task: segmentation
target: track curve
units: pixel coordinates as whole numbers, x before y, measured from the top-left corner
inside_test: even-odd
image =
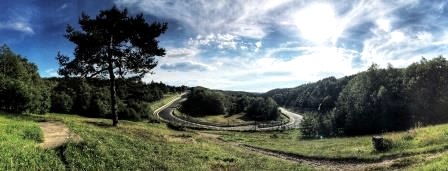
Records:
[[[177,117],[172,114],[174,109],[178,107],[185,98],[183,96],[187,93],[183,93],[176,98],[171,101],[158,109],[154,111],[154,115],[162,121],[167,123],[171,123],[181,125],[186,127],[204,129],[216,130],[237,131],[266,131],[281,130],[297,128],[299,127],[299,124],[303,117],[300,115],[289,111],[281,107],[279,108],[282,114],[283,114],[289,118],[289,122],[281,125],[272,126],[264,127],[266,126],[254,125],[234,126],[226,127],[216,126],[201,124],[181,119],[181,118]]]

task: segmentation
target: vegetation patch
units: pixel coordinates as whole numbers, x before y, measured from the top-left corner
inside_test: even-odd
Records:
[[[299,130],[291,130],[280,133],[276,133],[278,136],[273,137],[272,133],[256,132],[252,133],[240,132],[219,132],[224,140],[229,141],[233,141],[257,147],[273,150],[296,154],[307,157],[315,157],[319,158],[341,160],[349,158],[362,161],[375,161],[395,157],[444,151],[448,149],[448,137],[444,135],[448,127],[447,123],[442,125],[438,125],[412,129],[411,131],[396,132],[383,134],[384,138],[391,141],[389,150],[385,151],[375,151],[372,142],[372,136],[365,136],[338,138],[310,139],[312,140],[302,139]],[[414,138],[409,138],[411,136]]]

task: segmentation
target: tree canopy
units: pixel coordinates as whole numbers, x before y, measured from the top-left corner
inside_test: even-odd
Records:
[[[383,69],[374,64],[366,71],[350,76],[337,79],[333,77],[323,79],[317,82],[303,85],[293,88],[272,90],[264,94],[276,100],[279,104],[305,113],[305,119],[302,123],[302,134],[306,137],[313,137],[318,135],[331,136],[344,134],[351,135],[368,134],[407,129],[414,125],[429,124],[448,122],[448,61],[441,56],[430,60],[424,59],[405,68],[394,68],[390,66]]]
[[[25,112],[34,113],[44,113],[48,111],[50,106],[50,95],[48,90],[49,88],[40,77],[37,71],[37,65],[30,63],[25,57],[15,54],[8,46],[4,45],[0,47],[0,110],[8,112],[21,113]]]
[[[109,87],[111,103],[110,103],[113,125],[118,124],[118,118],[116,106],[116,98],[115,81],[116,77],[136,76],[141,77],[150,72],[157,64],[155,56],[165,56],[165,50],[159,47],[157,38],[167,30],[167,23],[154,22],[150,24],[146,22],[142,14],[134,16],[129,16],[126,9],[121,10],[114,6],[110,9],[100,11],[98,15],[93,19],[89,16],[83,13],[79,19],[79,23],[81,30],[76,30],[68,24],[65,37],[70,41],[76,45],[73,59],[58,53],[57,59],[60,65],[59,74],[66,76],[91,77],[99,77],[108,78],[110,83]]]
[[[222,114],[232,115],[235,114],[244,113],[247,118],[252,120],[261,121],[269,121],[278,119],[280,115],[278,111],[278,105],[272,98],[268,97],[265,98],[260,96],[259,94],[255,94],[244,92],[224,91],[216,90],[212,90],[201,87],[194,87],[188,95],[187,100],[183,102],[181,107],[181,111],[189,115],[194,116],[202,116]]]

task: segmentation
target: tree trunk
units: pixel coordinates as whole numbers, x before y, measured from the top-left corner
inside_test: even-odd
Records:
[[[111,104],[111,115],[113,123],[113,126],[117,126],[118,122],[118,115],[116,111],[116,91],[115,87],[116,87],[115,83],[115,79],[113,61],[113,57],[111,53],[113,48],[113,36],[111,36],[110,41],[110,43],[108,51],[109,65],[108,70],[110,78],[110,86]]]
[[[108,67],[110,78],[110,86],[111,104],[111,110],[112,116],[113,126],[117,126],[118,122],[118,115],[116,111],[116,98],[115,81],[115,75],[114,75],[112,63],[109,63],[109,69]]]

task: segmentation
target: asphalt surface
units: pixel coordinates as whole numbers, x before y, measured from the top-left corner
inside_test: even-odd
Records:
[[[271,126],[261,125],[252,125],[223,127],[217,126],[207,125],[196,123],[182,119],[173,115],[173,110],[176,109],[185,98],[181,97],[178,97],[167,104],[156,110],[154,113],[159,119],[165,122],[179,125],[192,128],[206,129],[217,130],[243,131],[263,131],[282,130],[295,128],[299,128],[299,124],[302,119],[301,115],[291,112],[283,108],[279,108],[283,114],[289,118],[289,122],[282,125]]]

